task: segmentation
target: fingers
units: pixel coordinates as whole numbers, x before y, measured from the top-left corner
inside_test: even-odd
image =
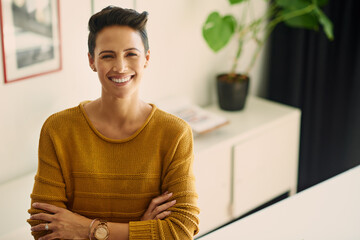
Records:
[[[154,219],[162,219],[170,215],[171,212],[166,210],[171,207],[175,205],[176,201],[177,200],[175,200],[168,202],[168,201],[171,197],[174,194],[166,192],[159,196],[153,199],[152,200],[149,205],[148,208],[141,218],[141,221],[149,220]]]
[[[157,219],[163,219],[170,215],[171,213],[171,211],[164,211],[162,212],[155,217],[155,221]]]
[[[52,214],[40,213],[39,214],[35,214],[30,216],[30,219],[35,220],[44,220],[42,221],[52,222],[53,220],[53,216]]]
[[[31,205],[35,208],[44,210],[52,213],[56,213],[59,212],[62,208],[49,204],[45,203],[34,203]]]
[[[166,203],[158,206],[154,209],[153,214],[156,216],[162,212],[166,210],[174,205],[175,205],[176,201],[177,200],[172,200],[174,201],[168,202]]]
[[[38,224],[38,225],[31,227],[31,231],[37,232],[35,231],[45,231],[50,230],[52,229],[50,224]],[[46,229],[46,225],[48,225],[48,229]]]
[[[155,208],[168,200],[172,195],[172,193],[167,193],[163,194],[153,199],[152,200],[149,206],[148,210],[151,212],[153,212]]]

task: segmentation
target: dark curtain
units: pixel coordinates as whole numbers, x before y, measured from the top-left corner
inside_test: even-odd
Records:
[[[360,164],[360,0],[330,0],[324,10],[334,24],[334,41],[330,42],[322,31],[317,32],[290,28],[284,25],[277,26],[270,39],[270,49],[267,97],[272,100],[300,108],[302,112],[300,142],[298,192]]]

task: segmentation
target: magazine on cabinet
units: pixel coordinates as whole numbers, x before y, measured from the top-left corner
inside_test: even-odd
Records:
[[[171,98],[173,99],[164,100],[156,103],[160,108],[174,115],[179,117],[188,122],[192,129],[195,134],[203,134],[211,131],[225,125],[230,122],[224,117],[218,114],[216,114],[191,103],[190,101],[184,98]]]

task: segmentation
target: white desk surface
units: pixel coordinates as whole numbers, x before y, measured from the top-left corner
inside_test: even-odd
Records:
[[[319,184],[301,192],[245,218],[241,219],[214,232],[199,238],[201,240],[218,240],[222,239],[253,240],[360,240],[360,165]]]
[[[219,144],[223,144],[229,142],[240,141],[248,136],[274,126],[274,124],[281,124],[291,118],[299,118],[300,114],[300,110],[296,108],[285,105],[265,99],[253,96],[249,96],[245,108],[241,111],[224,111],[219,108],[217,104],[206,107],[205,109],[209,111],[224,117],[229,120],[229,124],[226,125],[206,134],[196,136],[194,144],[194,149],[195,153],[201,152],[203,150]]]

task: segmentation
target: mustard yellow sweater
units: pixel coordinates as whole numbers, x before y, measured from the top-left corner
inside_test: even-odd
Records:
[[[38,169],[33,190],[31,196],[32,202],[46,202],[72,211],[92,219],[99,218],[112,222],[129,223],[129,239],[191,239],[198,231],[199,220],[197,216],[200,212],[196,205],[197,199],[192,168],[193,160],[193,146],[192,133],[188,124],[180,119],[159,109],[154,104],[152,111],[144,125],[134,135],[122,140],[108,139],[95,129],[87,116],[81,102],[79,106],[62,111],[49,117],[42,127],[39,144],[39,154]],[[151,200],[166,191],[173,192],[170,200],[177,199],[176,204],[170,208],[172,214],[163,220],[157,220],[139,221]],[[45,234],[45,232],[32,232],[35,239]],[[31,226],[36,225],[40,221],[28,219]],[[30,207],[29,214],[39,213],[36,209]]]

